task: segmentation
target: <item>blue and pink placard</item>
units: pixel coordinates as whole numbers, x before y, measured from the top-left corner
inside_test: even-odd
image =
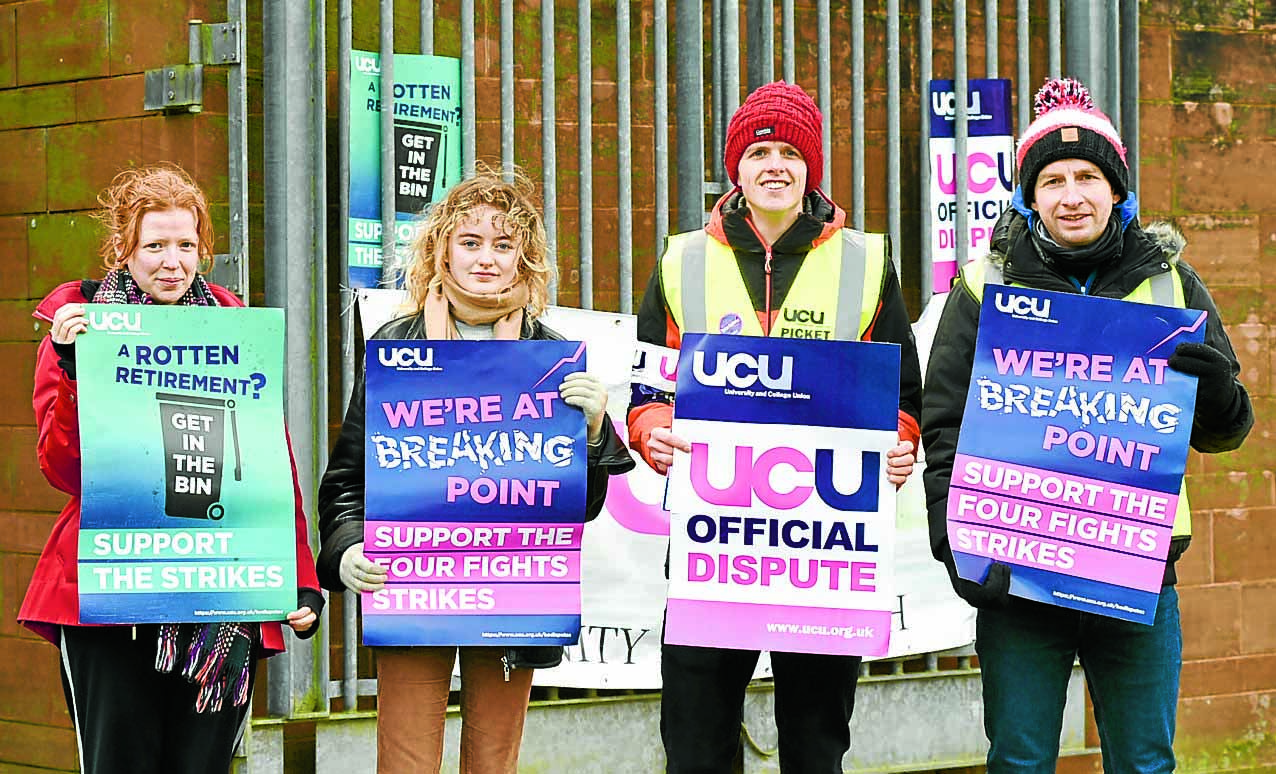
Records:
[[[557,392],[564,375],[585,369],[584,344],[559,341],[372,341],[366,351],[365,554],[389,569],[387,589],[363,595],[363,638],[367,645],[545,645],[574,643],[580,628],[580,553],[587,482],[586,426],[582,412],[564,403]]]
[[[668,477],[667,506],[671,512],[670,579],[665,635],[669,643],[732,648],[835,654],[881,655],[889,645],[893,596],[895,493],[885,474],[885,452],[897,443],[900,353],[897,345],[693,334],[683,336],[677,374],[674,433],[691,443],[690,454],[678,453]]]
[[[1196,379],[1168,369],[1167,360],[1178,343],[1203,341],[1206,312],[1004,286],[989,286],[984,296],[971,381],[955,459],[948,502],[948,534],[960,577],[982,581],[993,560],[1012,565],[1012,595],[1125,620],[1153,622],[1184,476],[1195,401]]]
[[[993,228],[1003,211],[1010,206],[1014,189],[1015,153],[1012,104],[1013,83],[1008,79],[970,79],[967,83],[967,137],[964,156],[966,217],[963,233],[957,234],[957,176],[956,131],[957,98],[954,80],[931,80],[929,88],[930,137],[928,148],[932,280],[934,292],[947,292],[958,274],[957,255],[958,243],[965,241],[968,260],[984,255],[991,246]]]

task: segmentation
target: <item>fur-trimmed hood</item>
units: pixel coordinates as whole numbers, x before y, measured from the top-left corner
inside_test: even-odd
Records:
[[[1154,221],[1142,227],[1142,231],[1153,244],[1160,249],[1161,253],[1171,265],[1177,264],[1181,258],[1187,244],[1186,239],[1182,234],[1173,224],[1162,221]]]

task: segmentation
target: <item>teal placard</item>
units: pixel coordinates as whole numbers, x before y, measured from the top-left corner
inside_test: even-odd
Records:
[[[420,215],[429,204],[439,201],[462,177],[460,59],[429,55],[395,54],[393,68],[394,162],[397,253],[403,254],[411,241]],[[387,280],[382,276],[381,233],[381,129],[380,58],[378,53],[356,50],[351,52],[349,157],[350,163],[348,242],[348,260],[352,287],[376,287]]]
[[[76,340],[82,493],[78,572],[81,622],[90,623],[144,623],[219,620],[279,620],[296,607],[295,512],[292,472],[283,424],[282,375],[284,324],[282,310],[175,306],[88,304],[89,329]]]

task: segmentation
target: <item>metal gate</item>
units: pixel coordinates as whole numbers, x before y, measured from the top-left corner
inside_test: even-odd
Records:
[[[546,226],[565,283],[554,295],[594,309],[598,288],[609,287],[613,311],[633,312],[636,245],[642,251],[638,283],[670,231],[699,228],[712,201],[729,187],[721,161],[726,123],[748,90],[775,79],[795,80],[815,94],[824,116],[825,189],[848,211],[852,226],[889,233],[907,293],[920,307],[935,291],[924,268],[931,252],[926,151],[930,125],[923,104],[930,78],[953,78],[956,85],[956,228],[965,220],[967,113],[966,84],[974,61],[984,77],[1012,76],[1016,88],[1019,131],[1029,122],[1030,94],[1047,74],[1081,77],[1129,143],[1133,186],[1138,174],[1138,1],[1129,0],[1056,0],[968,3],[901,2],[730,0],[579,3],[561,12],[548,0],[517,18],[514,0],[475,2],[273,0],[262,3],[262,39],[246,41],[261,52],[263,198],[249,201],[246,58],[240,50],[230,76],[231,251],[217,271],[248,272],[248,222],[260,218],[266,303],[286,309],[288,374],[286,409],[306,505],[310,511],[328,447],[329,422],[340,418],[354,377],[355,334],[347,266],[349,54],[356,29],[380,31],[383,138],[393,137],[393,52],[442,53],[462,59],[463,168],[470,173],[478,157],[495,157],[507,169],[518,160],[539,159]],[[254,718],[240,766],[251,771],[283,771],[283,738],[293,720],[316,720],[316,770],[355,770],[375,722],[372,712],[358,710],[360,697],[375,696],[375,680],[360,677],[354,599],[348,594],[343,604],[330,604],[322,635],[306,642],[290,637],[288,652],[269,661],[267,718]],[[942,726],[978,686],[965,651],[864,668],[869,701],[901,712],[911,726],[964,737],[964,749],[921,751],[903,735],[888,739],[856,771],[903,771],[979,762],[983,753],[976,717],[959,729]],[[649,735],[643,744],[659,751],[649,696],[600,697],[592,711],[603,746],[616,744],[605,730],[622,722]],[[595,174],[615,171],[615,271],[598,272]],[[595,127],[595,32],[614,42],[615,130]],[[650,147],[634,147],[633,64],[650,70]],[[392,142],[382,142],[383,252],[393,251]],[[515,113],[518,70],[522,81],[539,81],[539,118]],[[329,324],[339,328],[340,386],[329,384]],[[559,164],[581,170],[573,201],[559,196]],[[529,721],[529,737],[560,713],[549,694]],[[1083,721],[1070,709],[1065,750],[1084,748]],[[244,35],[249,29],[243,0],[227,0],[228,20]],[[498,105],[476,100],[478,79],[499,79]],[[578,40],[575,62],[555,59],[564,28]],[[559,112],[558,88],[575,90],[577,110]],[[499,141],[480,146],[480,124],[499,124]],[[396,39],[394,21],[414,23],[417,35]],[[834,176],[834,154],[849,156],[849,175]],[[884,103],[884,127],[868,126],[868,116]],[[752,755],[749,770],[768,770],[768,756]],[[901,178],[904,168],[920,169],[915,187]],[[632,214],[650,210],[651,222],[639,229]],[[999,60],[1013,39],[1013,71]],[[574,128],[575,144],[560,145],[557,134]],[[328,180],[329,154],[335,155],[336,180]],[[633,770],[660,768],[658,756]],[[480,38],[476,21],[496,33]],[[967,259],[964,242],[958,239],[958,260]],[[338,647],[343,657],[329,670]]]

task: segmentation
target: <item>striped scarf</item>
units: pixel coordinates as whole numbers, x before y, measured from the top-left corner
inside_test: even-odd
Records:
[[[252,649],[258,638],[259,626],[254,623],[226,622],[205,623],[166,623],[159,626],[155,669],[161,673],[171,673],[178,663],[180,652],[182,662],[181,675],[199,686],[194,707],[198,713],[221,711],[229,694],[232,706],[241,706],[247,703]],[[154,304],[153,299],[141,289],[127,269],[122,268],[109,272],[92,298],[92,303],[127,304]],[[220,306],[208,284],[201,275],[196,274],[190,287],[175,305],[206,306]]]

